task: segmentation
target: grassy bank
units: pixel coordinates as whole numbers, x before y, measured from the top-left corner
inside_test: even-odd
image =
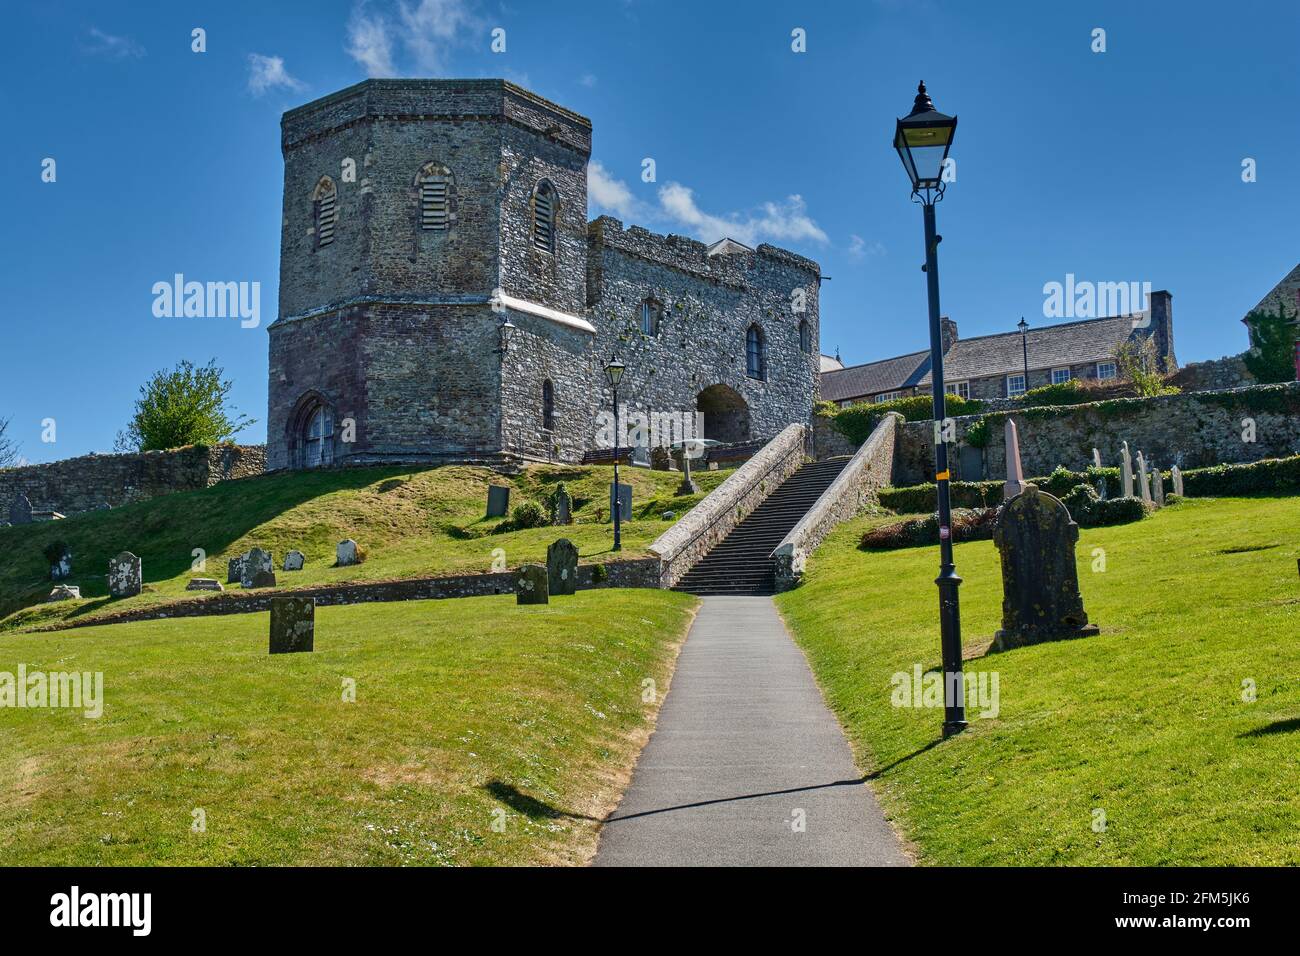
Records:
[[[1300,806],[1294,798],[1300,717],[1300,595],[1296,561],[1300,514],[1295,498],[1190,500],[1132,525],[1082,530],[1077,550],[1081,588],[1090,618],[1103,629],[1099,637],[1040,645],[968,661],[967,672],[998,674],[1000,695],[998,716],[983,720],[972,710],[968,732],[936,746],[942,711],[891,706],[894,673],[939,667],[935,547],[867,554],[855,548],[866,521],[853,521],[837,530],[812,559],[806,585],[777,599],[856,750],[862,769],[875,773],[882,799],[929,864],[1236,865],[1300,863]],[[1002,592],[997,555],[991,542],[971,542],[956,547],[966,648],[987,642],[1000,624]],[[1106,570],[1092,570],[1101,548]],[[1242,699],[1252,685],[1257,699]]]
[[[508,596],[318,609],[315,653],[268,656],[266,614],[115,625],[36,636],[13,635],[0,642],[0,672],[100,671],[103,675],[103,715],[96,720],[70,709],[0,709],[0,865],[573,864],[594,852],[597,822],[615,805],[649,729],[696,599],[671,592],[604,589],[525,608]],[[660,690],[655,703],[643,702],[646,679]],[[355,681],[355,703],[343,701],[344,681]]]

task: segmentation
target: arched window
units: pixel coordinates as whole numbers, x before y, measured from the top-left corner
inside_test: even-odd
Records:
[[[455,219],[455,183],[453,175],[449,169],[436,163],[430,163],[422,168],[417,178],[419,192],[421,219],[421,229],[428,231],[447,231]]]
[[[660,304],[655,299],[646,299],[641,306],[640,329],[643,334],[653,336],[657,334],[662,311]]]
[[[753,324],[748,329],[746,335],[746,347],[747,375],[753,379],[766,380],[766,350],[765,335],[759,325]]]
[[[314,220],[317,248],[332,244],[337,218],[337,191],[334,183],[327,175],[320,179],[313,194]]]
[[[542,391],[542,428],[549,431],[554,429],[554,391],[552,381],[548,379],[543,382]]]
[[[318,467],[332,463],[334,450],[334,425],[331,411],[324,406],[317,406],[307,419],[302,441],[302,466],[306,468]]]
[[[799,332],[800,348],[804,353],[811,354],[812,350],[811,329],[807,320],[801,320],[799,326]]]
[[[533,197],[533,243],[537,249],[554,254],[557,198],[554,188],[548,181],[543,181],[536,186]]]

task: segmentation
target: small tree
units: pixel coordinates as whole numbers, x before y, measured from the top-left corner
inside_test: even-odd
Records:
[[[181,362],[175,369],[159,371],[140,390],[141,396],[136,402],[134,415],[124,432],[119,432],[116,444],[119,451],[159,450],[194,444],[215,444],[227,441],[255,420],[237,416],[229,398],[234,383],[223,379],[224,369],[217,367],[213,358],[206,366],[198,367],[188,360]]]
[[[1296,374],[1295,360],[1296,326],[1296,312],[1287,317],[1285,303],[1279,303],[1279,311],[1275,313],[1265,310],[1252,311],[1244,318],[1250,332],[1251,348],[1241,356],[1247,368],[1259,383],[1275,383],[1295,380]]]
[[[1129,340],[1118,344],[1113,353],[1119,379],[1131,383],[1135,397],[1150,397],[1181,392],[1178,387],[1166,385],[1157,365],[1155,343],[1150,336],[1135,340]]]
[[[10,419],[0,419],[0,468],[10,467],[16,464],[19,458],[19,445],[7,435],[7,429],[10,423]]]

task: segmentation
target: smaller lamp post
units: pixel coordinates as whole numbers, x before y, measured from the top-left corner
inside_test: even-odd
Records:
[[[1027,348],[1027,333],[1029,326],[1022,315],[1017,327],[1021,331],[1022,339],[1023,373],[1025,390],[1028,391],[1028,373]]]
[[[606,379],[612,391],[614,414],[614,470],[612,496],[612,504],[614,528],[613,552],[621,551],[621,533],[618,467],[620,451],[620,428],[618,398],[618,387],[626,366],[613,354],[605,369]]]
[[[502,314],[498,326],[498,346],[496,350],[497,353],[503,355],[508,351],[509,347],[517,328],[509,319],[506,315]]]

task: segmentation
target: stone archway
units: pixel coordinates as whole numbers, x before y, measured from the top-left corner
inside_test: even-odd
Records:
[[[749,408],[743,397],[728,385],[714,384],[701,391],[697,397],[697,409],[703,416],[703,437],[726,443],[746,442],[751,439]]]

